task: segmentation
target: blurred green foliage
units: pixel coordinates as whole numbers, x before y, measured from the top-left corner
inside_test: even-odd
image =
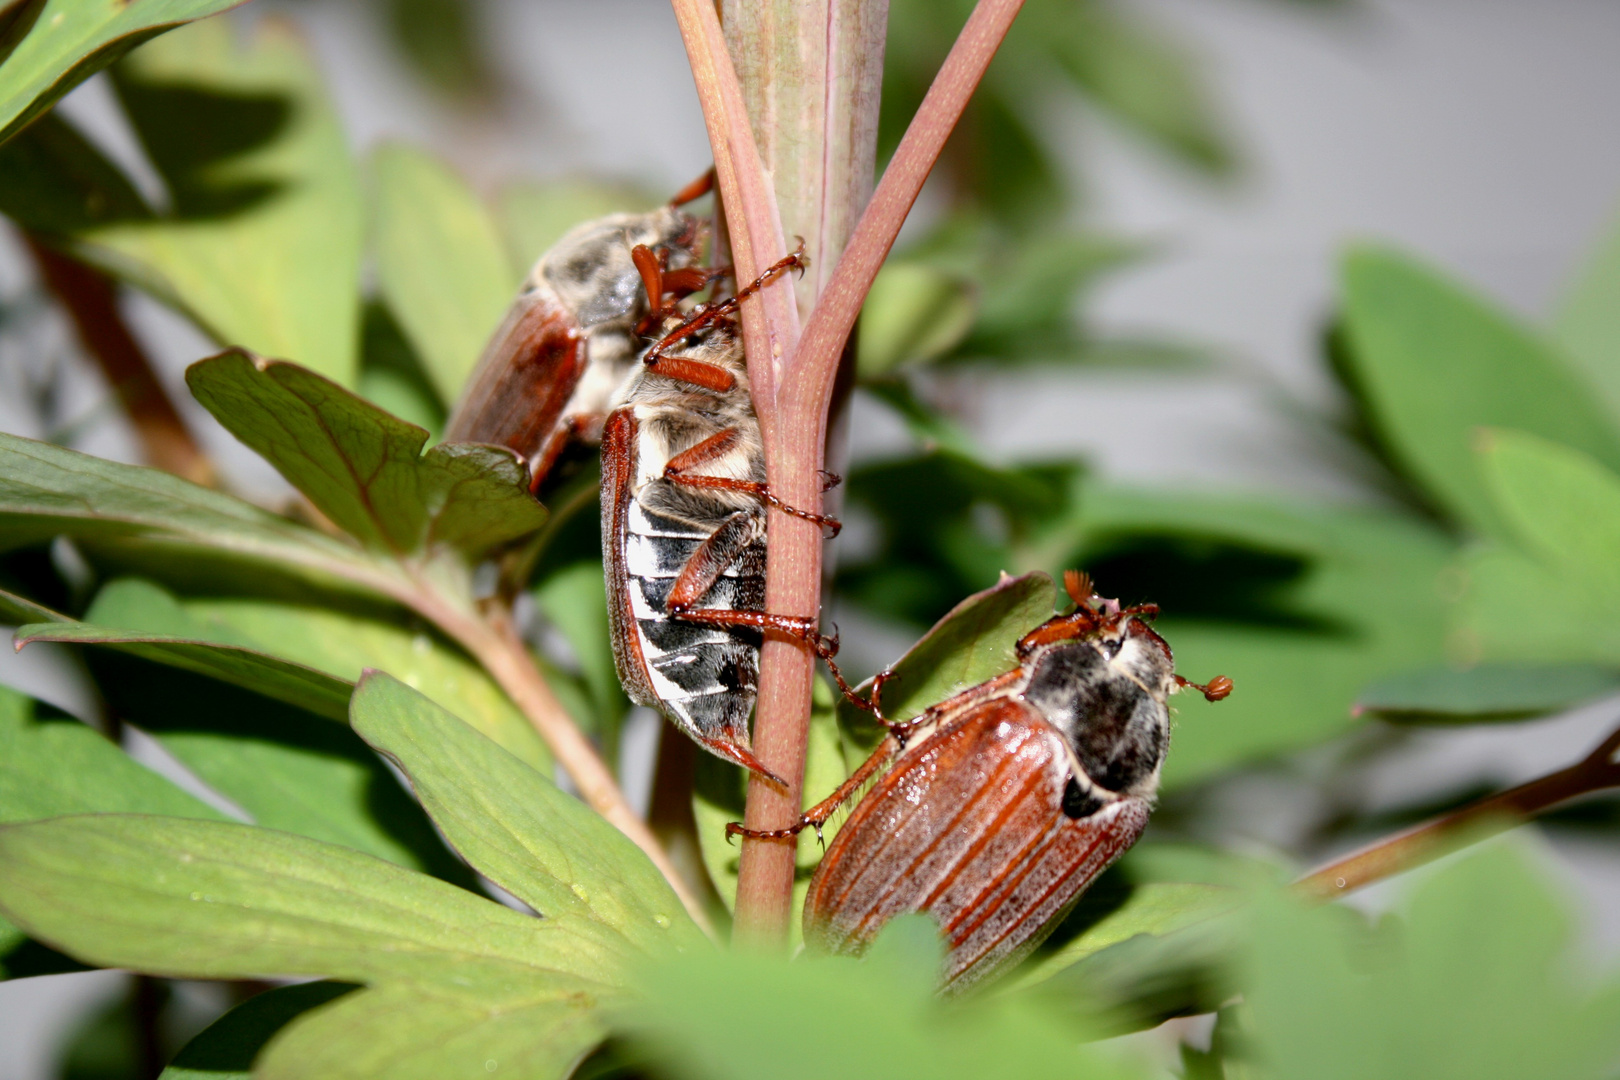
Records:
[[[29,0],[0,14],[0,209],[20,228],[166,301],[232,351],[193,366],[187,384],[203,405],[320,511],[322,528],[168,476],[0,435],[0,612],[25,641],[77,642],[109,717],[150,734],[215,798],[189,795],[88,725],[0,689],[0,954],[8,979],[101,965],[193,978],[321,977],[240,1004],[178,1054],[165,1077],[472,1077],[589,1075],[1162,1076],[1132,1048],[1088,1043],[1185,1013],[1221,1011],[1209,1048],[1183,1047],[1186,1077],[1613,1075],[1618,997],[1613,976],[1577,968],[1570,921],[1533,856],[1500,844],[1435,869],[1400,912],[1374,924],[1341,907],[1303,909],[1275,891],[1290,867],[1175,841],[1224,783],[1388,718],[1403,724],[1513,722],[1594,698],[1620,684],[1620,232],[1600,245],[1549,329],[1525,325],[1439,270],[1385,247],[1348,254],[1330,355],[1354,432],[1391,505],[1360,509],[1267,497],[1133,490],[1070,460],[991,461],[933,391],[963,373],[1039,364],[1187,365],[1198,356],[1151,341],[1101,340],[1076,315],[1088,287],[1147,251],[1084,228],[1082,179],[1068,174],[1036,110],[1095,108],[1210,180],[1233,176],[1238,161],[1189,54],[1121,2],[1031,0],[946,156],[941,219],[885,267],[862,319],[860,391],[904,421],[915,448],[853,469],[848,494],[876,535],[838,570],[837,597],[919,636],[886,700],[902,716],[1008,668],[1012,640],[1053,611],[1053,572],[1084,565],[1109,595],[1164,604],[1163,631],[1188,676],[1232,675],[1239,689],[1215,714],[1185,706],[1164,778],[1174,812],[1091,892],[1022,971],[964,1002],[932,997],[938,945],[926,921],[896,922],[864,961],[777,961],[710,950],[649,862],[552,780],[550,754],[486,673],[402,598],[421,588],[452,613],[473,612],[487,595],[481,557],[508,540],[500,581],[526,593],[547,632],[540,662],[560,699],[613,762],[627,710],[607,641],[592,467],[561,478],[539,511],[509,457],[431,443],[460,384],[533,258],[578,220],[658,201],[621,184],[516,180],[487,201],[448,166],[414,148],[388,145],[357,163],[305,43],[274,21],[240,42],[222,20],[169,33],[112,65],[112,84],[165,193],[153,201],[50,104],[73,83],[165,24],[224,6],[171,0],[131,6]],[[377,9],[427,81],[464,105],[498,94],[479,4],[395,0]],[[885,81],[883,151],[891,148],[968,7],[895,0]],[[736,857],[721,828],[741,814],[741,773],[705,759],[693,799],[705,866],[723,905],[735,894]],[[817,798],[857,766],[874,732],[819,689],[806,796]],[[133,998],[81,1040],[74,1069],[114,1076],[134,1046]],[[822,849],[808,834],[797,849],[803,886]],[[480,876],[546,919],[490,902]],[[72,17],[73,42],[40,34],[59,11]],[[62,573],[64,544],[90,567],[78,582]]]

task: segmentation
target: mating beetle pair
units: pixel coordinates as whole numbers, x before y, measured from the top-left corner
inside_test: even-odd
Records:
[[[1017,667],[896,724],[881,717],[881,675],[868,702],[854,694],[831,661],[836,644],[818,635],[815,617],[764,612],[765,505],[837,528],[836,521],[779,503],[765,485],[763,451],[734,313],[740,300],[803,261],[790,255],[726,300],[690,308],[680,301],[718,276],[694,265],[700,230],[673,206],[649,215],[615,217],[578,228],[542,258],[523,297],[490,347],[449,429],[458,436],[508,444],[529,461],[536,490],[567,440],[600,433],[603,454],[602,529],[614,656],[630,698],[655,707],[708,750],[774,780],[749,749],[747,722],[757,693],[758,650],[765,631],[798,637],[826,661],[843,691],[889,729],[875,754],[837,791],[787,830],[733,833],[781,840],[814,826],[874,779],[814,873],[805,907],[806,941],[829,952],[857,953],[897,914],[924,910],[937,919],[949,944],[944,983],[961,990],[1029,953],[1101,872],[1136,840],[1146,823],[1169,737],[1168,696],[1188,684],[1217,701],[1232,689],[1223,677],[1199,687],[1174,674],[1169,646],[1147,625],[1156,608],[1127,608],[1095,597],[1084,574],[1064,576],[1075,610],[1045,622],[1016,643]],[[659,335],[635,362],[637,335]]]

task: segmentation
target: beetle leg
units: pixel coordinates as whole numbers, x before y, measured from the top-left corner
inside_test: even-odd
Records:
[[[721,372],[725,377],[725,384],[719,386],[678,373],[667,363],[672,359],[663,355],[667,349],[702,327],[731,316],[739,307],[742,300],[764,288],[790,269],[807,266],[802,239],[797,249],[765,270],[760,276],[729,298],[703,307],[653,345],[644,356],[644,363],[659,372],[723,392],[730,389],[732,381],[728,373]],[[687,366],[713,367],[688,361]],[[658,287],[662,289],[661,276]]]
[[[826,666],[844,697],[857,707],[867,711],[872,709],[871,703],[857,694],[844,677],[834,661],[838,648],[837,635],[829,637],[819,633],[814,618],[782,615],[756,611],[741,611],[726,609],[695,609],[685,605],[672,603],[668,606],[670,615],[685,621],[724,627],[746,626],[774,632],[804,642]]]
[[[677,576],[666,598],[666,605],[672,615],[684,618],[686,611],[701,600],[719,580],[728,566],[741,554],[757,535],[756,511],[739,511],[726,518],[691,554]]]
[[[709,193],[714,187],[716,180],[716,170],[712,166],[705,173],[679,190],[671,199],[669,205],[678,207],[695,200]]]
[[[549,432],[530,461],[531,480],[530,485],[531,494],[538,495],[541,486],[568,445],[573,441],[596,443],[601,442],[601,433],[605,415],[597,413],[575,414]]]
[[[842,524],[833,518],[791,507],[775,496],[764,483],[731,478],[693,474],[687,471],[723,457],[736,446],[740,436],[737,428],[726,429],[671,457],[664,469],[663,478],[671,482],[689,487],[730,490],[748,493],[780,511],[831,529],[831,536],[837,537]]]
[[[830,795],[807,811],[792,825],[782,829],[768,830],[750,829],[737,822],[728,823],[726,830],[727,840],[739,835],[753,839],[785,839],[795,836],[806,827],[814,827],[819,835],[821,828],[837,809],[870,781],[873,775],[886,765],[902,749],[898,739],[891,735],[883,740],[869,758],[842,784]]]

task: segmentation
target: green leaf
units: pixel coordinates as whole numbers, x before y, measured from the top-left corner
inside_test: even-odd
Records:
[[[134,6],[118,0],[46,0],[42,2],[10,4],[0,17],[0,142],[11,137],[80,82],[110,64],[130,48],[174,26],[234,7],[242,0],[146,0]]]
[[[518,287],[493,218],[463,180],[437,158],[402,145],[387,145],[375,151],[371,162],[376,184],[375,225],[379,282],[383,296],[429,372],[442,401],[453,403]]]
[[[1464,662],[1488,661],[1512,664],[1592,664],[1611,667],[1620,655],[1620,606],[1608,591],[1597,589],[1538,558],[1497,545],[1467,552],[1452,573],[1461,586],[1461,596],[1455,607],[1450,651]]]
[[[1620,605],[1620,495],[1620,476],[1577,450],[1520,432],[1496,431],[1481,440],[1481,467],[1497,506],[1528,553],[1538,557],[1551,568]]]
[[[1591,380],[1605,393],[1610,415],[1620,417],[1620,218],[1616,218],[1562,298],[1553,326],[1554,337],[1582,367]]]
[[[925,363],[948,352],[965,337],[978,314],[975,294],[969,283],[925,264],[890,259],[883,265],[864,303],[858,330],[859,375],[864,378],[879,377],[907,363]]]
[[[0,588],[0,622],[15,625],[44,621],[67,621],[68,617],[56,611],[20,595]]]
[[[363,738],[407,774],[420,800],[456,849],[481,872],[552,920],[598,922],[646,948],[682,950],[696,945],[703,939],[660,873],[624,835],[573,797],[421,695],[384,674],[372,672],[363,677],[352,705],[352,725]]]
[[[1590,665],[1487,664],[1465,670],[1430,668],[1382,679],[1365,688],[1355,709],[1395,723],[1448,724],[1524,719],[1559,711],[1620,690],[1620,669]]]
[[[500,448],[466,444],[436,446],[422,454],[428,432],[392,416],[323,377],[298,366],[230,351],[190,366],[186,379],[196,397],[238,438],[267,459],[335,523],[372,549],[401,557],[444,546],[473,556],[536,530],[545,520],[545,510],[528,492],[527,469],[514,453]]]
[[[219,820],[222,814],[127,756],[118,746],[80,721],[65,717],[37,717],[32,699],[0,685],[0,822],[17,822],[77,813],[146,813]]]
[[[1057,589],[1048,574],[1036,572],[1014,578],[1003,574],[995,585],[970,596],[953,607],[890,668],[896,674],[884,686],[882,700],[885,715],[895,722],[911,718],[934,704],[1017,666],[1015,646],[1018,639],[1053,615]],[[846,701],[841,707],[847,721],[859,722]]]
[[[5,686],[0,686],[0,822],[24,821],[85,812],[146,812],[215,820],[223,815],[162,777],[134,761],[108,739],[81,722],[65,716],[37,716],[35,701]],[[0,978],[16,978],[78,970],[79,964],[37,943],[29,942],[23,930],[0,918]]]
[[[244,599],[188,599],[181,604],[187,615],[203,622],[225,639],[239,637],[270,653],[328,672],[346,681],[357,681],[366,668],[382,669],[431,699],[533,768],[549,773],[553,761],[543,740],[501,690],[477,664],[422,626],[402,625],[325,608],[307,607]],[[121,588],[114,582],[102,595]]]
[[[527,917],[451,885],[338,846],[249,826],[140,815],[104,814],[66,817],[0,827],[0,911],[35,936],[87,962],[175,977],[230,978],[321,976],[360,982],[398,980],[438,982],[447,994],[549,982],[583,990],[615,970],[616,958],[568,922]]]
[[[504,188],[498,198],[498,217],[514,281],[522,278],[539,258],[568,231],[583,222],[616,213],[651,210],[661,200],[643,190],[628,185],[582,180],[556,180],[543,182],[529,181],[512,184]]]
[[[1453,1077],[1488,1080],[1538,1076],[1596,1080],[1610,1076],[1620,1048],[1620,981],[1612,971],[1598,982],[1576,965],[1568,911],[1517,845],[1498,842],[1444,865],[1415,887],[1403,926],[1371,929],[1348,924],[1342,908],[1307,908],[1278,896],[1260,903],[1253,914],[1243,992],[1251,1011],[1255,1052],[1267,1062],[1266,1075],[1281,1080],[1333,1080],[1378,1076],[1396,1080]]]
[[[741,846],[725,837],[726,824],[743,820],[746,800],[747,774],[730,764],[707,754],[697,756],[692,804],[702,863],[728,912],[735,909]],[[865,756],[865,750],[847,746],[837,721],[838,698],[826,681],[819,677],[814,682],[803,791],[803,808],[808,810],[844,781]],[[810,878],[828,843],[835,837],[843,821],[841,814],[827,823],[818,837],[814,830],[802,830],[797,840],[795,859],[796,868],[789,925],[789,946],[796,949],[802,940],[802,912]]]
[[[1236,909],[1242,898],[1234,889],[1198,883],[1151,882],[1133,886],[1124,901],[1099,915],[1088,915],[1085,908],[1092,896],[1088,893],[1070,921],[1086,921],[1085,927],[1056,949],[1038,955],[1015,974],[1011,989],[1035,986],[1111,947],[1140,936],[1163,937]]]
[[[524,992],[480,996],[477,1000],[425,992],[420,988],[387,986],[359,992],[298,1021],[272,1042],[253,1073],[255,1080],[303,1080],[312,1076],[330,1080],[476,1080],[493,1075],[521,1077],[525,1080],[563,1080],[606,1033],[588,994],[538,985]]]
[[[240,346],[264,355],[293,358],[347,386],[358,376],[359,283],[364,227],[359,180],[340,125],[304,41],[284,22],[259,22],[250,47],[239,48],[226,21],[212,21],[166,36],[133,54],[113,69],[114,85],[149,157],[169,188],[173,209],[155,221],[108,225],[81,234],[82,254],[189,315],[221,345]]]
[[[335,585],[381,591],[398,580],[394,573],[365,556],[354,546],[158,470],[116,463],[0,432],[0,550],[21,547],[63,534],[94,544],[112,544],[128,556],[159,560],[182,574],[198,573],[199,555],[232,563],[237,577],[244,561],[281,574],[295,575],[328,587]]]
[[[351,685],[321,672],[246,648],[209,641],[206,636],[181,636],[121,629],[89,623],[34,623],[19,627],[13,639],[17,648],[39,641],[73,644],[106,644],[139,657],[220,679],[261,693],[331,719],[341,719],[346,713]]]
[[[1362,248],[1349,253],[1342,273],[1352,379],[1366,396],[1377,431],[1398,461],[1444,509],[1474,530],[1501,538],[1507,530],[1478,470],[1472,450],[1477,428],[1495,426],[1525,430],[1585,452],[1612,468],[1620,467],[1620,436],[1590,386],[1550,346],[1481,299],[1404,256],[1382,249]]]
[[[125,175],[66,120],[53,112],[40,117],[0,148],[0,211],[30,232],[59,237],[116,221],[150,218],[151,212]]]
[[[280,987],[263,992],[232,1009],[187,1043],[157,1080],[249,1080],[255,1059],[265,1044],[290,1023],[309,1011],[325,1006],[355,990],[353,985],[322,981]]]
[[[1007,1002],[980,998],[967,1005],[939,1001],[932,992],[936,966],[912,948],[891,948],[882,963],[827,960],[794,963],[745,951],[713,952],[652,968],[639,980],[637,1001],[625,1012],[624,1025],[663,1071],[675,1077],[729,1080],[767,1076],[780,1080],[838,1077],[847,1080],[914,1077],[948,1080],[989,1077],[1119,1079],[1150,1074],[1127,1053],[1111,1053],[1078,1044],[1082,1034],[1038,1001]],[[806,1017],[835,1038],[807,1036]],[[726,1016],[745,1001],[748,1022]]]
[[[112,712],[152,735],[194,775],[247,814],[254,824],[337,844],[468,887],[475,887],[468,869],[448,851],[426,815],[388,768],[348,727],[213,680],[157,667],[110,654],[90,657],[92,670]]]

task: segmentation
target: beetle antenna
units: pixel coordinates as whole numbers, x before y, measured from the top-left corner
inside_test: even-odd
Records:
[[[1201,692],[1209,702],[1219,701],[1229,696],[1234,687],[1232,679],[1226,676],[1217,676],[1205,684],[1197,684],[1178,675],[1175,678],[1179,686],[1192,688]]]

